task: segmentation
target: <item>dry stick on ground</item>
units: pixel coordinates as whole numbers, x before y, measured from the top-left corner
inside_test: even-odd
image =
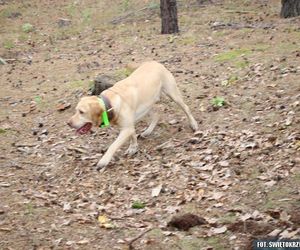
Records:
[[[132,245],[134,242],[144,236],[145,234],[154,229],[155,228],[150,227],[152,228],[149,228],[143,232],[139,234],[139,235],[129,241],[128,244],[129,250],[133,250],[134,248]]]
[[[120,16],[111,21],[112,24],[116,24],[127,18],[132,15],[134,15],[139,12],[149,9],[151,9],[151,7],[144,7],[140,9],[135,11],[132,11],[123,15],[124,16]]]
[[[26,164],[30,165],[43,166],[47,166],[50,164],[46,163],[37,163],[26,161],[19,161],[18,163]]]

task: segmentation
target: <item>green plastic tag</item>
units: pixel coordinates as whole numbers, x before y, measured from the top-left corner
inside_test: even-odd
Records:
[[[101,128],[102,128],[110,126],[110,122],[109,121],[107,111],[104,111],[102,114],[102,121]]]
[[[101,116],[102,122],[100,126],[102,128],[104,128],[110,126],[110,121],[109,123],[108,115],[106,110],[104,110]],[[105,104],[103,100],[100,98],[98,98],[99,102],[104,106],[105,109]]]

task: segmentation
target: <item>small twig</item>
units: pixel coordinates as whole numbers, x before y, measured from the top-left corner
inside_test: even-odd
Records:
[[[14,58],[7,58],[9,59],[5,59],[5,61],[18,61],[20,59]]]
[[[26,161],[19,161],[18,163],[26,164],[30,165],[43,166],[47,166],[50,164],[46,163],[37,163]]]
[[[134,242],[144,236],[145,234],[154,229],[155,228],[150,227],[152,228],[149,228],[143,232],[139,234],[139,235],[129,241],[128,244],[129,250],[133,250],[134,248],[132,245]]]
[[[74,147],[70,146],[68,147],[67,148],[67,149],[73,151],[84,154],[88,154],[87,150],[77,147]]]
[[[228,13],[233,13],[242,14],[255,13],[254,11],[240,10],[226,10],[223,12]]]
[[[38,145],[39,144],[34,143],[30,144],[31,143],[15,143],[14,146],[17,147],[34,147]]]

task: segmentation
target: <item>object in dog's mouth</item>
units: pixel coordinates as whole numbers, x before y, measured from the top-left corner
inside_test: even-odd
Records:
[[[77,130],[76,132],[82,135],[83,134],[85,134],[89,132],[92,127],[92,123],[86,123],[85,125],[78,129]]]

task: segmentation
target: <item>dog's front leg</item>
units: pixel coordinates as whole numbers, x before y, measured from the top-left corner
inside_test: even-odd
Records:
[[[100,160],[97,165],[97,168],[98,170],[108,165],[115,152],[127,141],[129,137],[133,136],[135,133],[135,129],[133,128],[124,128],[126,129],[122,129],[116,140],[112,143],[106,152]]]
[[[131,156],[135,154],[138,150],[137,137],[135,133],[131,136],[130,140],[130,144],[128,148],[125,153],[125,155],[127,155]]]

